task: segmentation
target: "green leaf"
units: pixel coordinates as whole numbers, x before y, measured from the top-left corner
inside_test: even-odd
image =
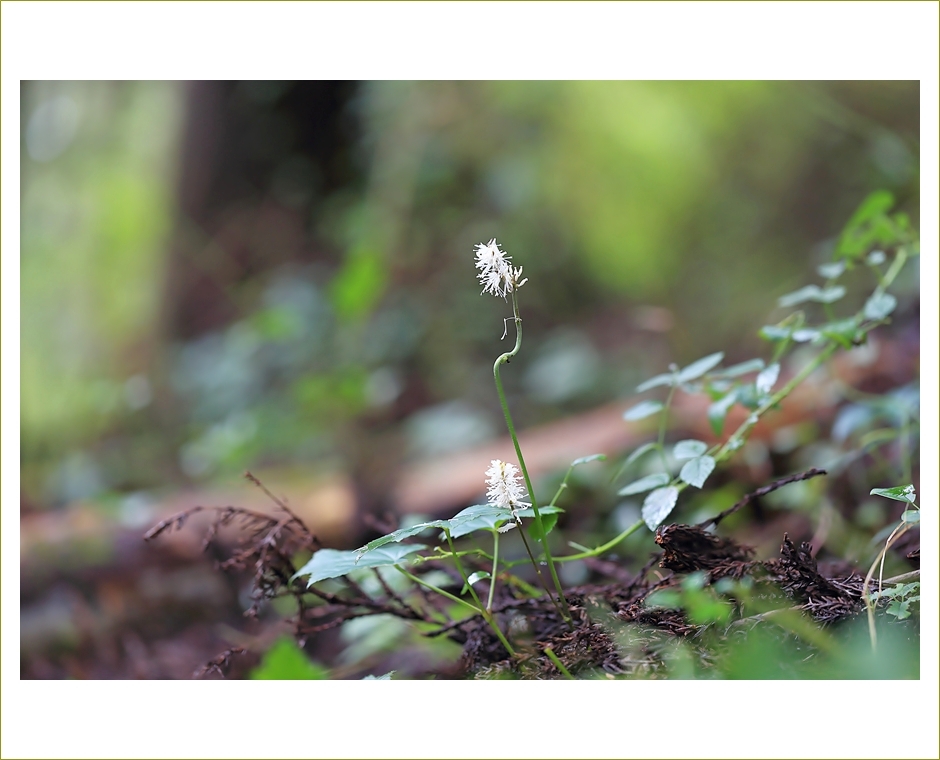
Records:
[[[683,466],[679,476],[681,480],[697,488],[701,488],[707,478],[715,468],[715,460],[710,456],[704,455],[691,460]]]
[[[546,536],[554,529],[558,521],[559,516],[557,508],[544,507],[540,507],[539,511],[542,517],[542,525],[545,532]],[[540,539],[537,522],[533,521],[528,528],[528,533],[531,538],[536,541],[540,541]],[[534,511],[532,515],[534,518]]]
[[[780,365],[775,362],[759,373],[755,381],[755,386],[758,394],[763,395],[770,393],[779,376]]]
[[[896,600],[891,602],[886,611],[889,614],[895,615],[899,620],[903,620],[910,616],[909,605],[909,601],[902,601]]]
[[[919,510],[907,510],[901,514],[901,521],[908,523],[915,523],[919,522],[920,515]]]
[[[913,484],[883,489],[876,488],[870,491],[870,495],[877,495],[894,500],[914,504],[916,499],[916,495]]]
[[[664,404],[658,401],[648,400],[641,402],[624,412],[623,418],[628,421],[635,421],[643,419],[657,413],[664,408]]]
[[[643,392],[652,388],[664,385],[672,385],[674,381],[674,375],[670,373],[671,374],[661,374],[653,377],[636,387],[636,392]]]
[[[678,459],[689,459],[701,456],[708,449],[708,445],[704,442],[699,440],[689,439],[680,441],[676,444],[673,450],[674,456]]]
[[[756,371],[760,371],[766,365],[762,359],[756,358],[713,372],[711,377],[718,378],[731,378],[736,377]]]
[[[395,531],[372,541],[356,550],[356,554],[363,555],[389,543],[396,543],[419,534],[424,531],[433,528],[439,528],[450,527],[450,521],[446,520],[436,520],[434,521],[420,523],[404,528]]]
[[[681,596],[678,591],[666,589],[668,590],[658,590],[648,595],[644,601],[644,606],[651,608],[662,608],[677,609],[681,607]]]
[[[845,226],[836,247],[836,256],[840,258],[858,259],[872,243],[886,243],[893,242],[893,227],[885,214],[894,206],[894,197],[888,191],[878,190],[867,196]]]
[[[666,484],[671,480],[668,474],[660,472],[649,475],[632,482],[618,491],[618,495],[623,496],[642,493]]]
[[[248,678],[254,680],[328,680],[330,676],[328,669],[311,661],[302,651],[293,639],[286,637],[281,637],[274,644],[263,656],[259,665],[250,672]]]
[[[342,551],[330,549],[320,549],[313,556],[293,577],[309,576],[308,587],[320,581],[345,575],[354,570],[364,568],[373,568],[399,564],[408,556],[427,547],[420,544],[409,544],[383,547],[361,554],[357,551]]]
[[[655,442],[649,442],[637,448],[634,452],[630,454],[626,461],[624,467],[628,466],[636,461],[645,454],[658,448],[658,444]]]
[[[642,517],[651,531],[655,531],[656,527],[669,515],[675,506],[679,493],[678,488],[671,486],[652,491],[645,499],[641,511]]]
[[[481,529],[487,529],[491,530],[512,519],[511,509],[498,507],[491,504],[472,505],[464,509],[448,521],[451,537],[455,539]]]
[[[842,275],[846,268],[846,263],[841,261],[823,264],[819,266],[817,270],[820,275],[821,276],[828,279],[835,279]]]
[[[694,380],[704,375],[710,370],[716,366],[724,359],[724,352],[717,352],[694,362],[680,371],[677,378],[677,382],[684,383]]]
[[[649,442],[642,445],[632,452],[621,466],[611,482],[616,481],[620,476],[629,466],[640,458],[645,454],[651,451],[659,448],[658,443],[654,442]]]
[[[833,286],[828,288],[822,289],[815,285],[809,285],[779,298],[778,303],[780,307],[787,308],[809,301],[823,303],[832,303],[842,298],[846,293],[846,289],[842,286]]]
[[[481,580],[488,579],[492,576],[489,571],[478,571],[471,574],[468,578],[468,583],[464,583],[461,591],[461,595],[467,592],[469,587]]]
[[[722,432],[724,423],[728,412],[737,399],[738,393],[738,389],[732,389],[729,393],[719,400],[710,405],[707,413],[710,425],[716,436],[720,436]]]
[[[874,250],[866,258],[866,264],[870,266],[877,266],[883,264],[886,260],[886,256],[884,252],[879,250]]]
[[[822,335],[831,339],[848,349],[852,348],[854,342],[860,338],[858,327],[855,318],[850,318],[844,320],[828,323],[818,328]]]
[[[888,293],[875,293],[866,301],[863,312],[866,319],[876,321],[884,319],[894,311],[897,305],[897,299],[892,295]]]
[[[582,457],[575,460],[571,463],[571,467],[574,467],[596,461],[606,461],[607,457],[605,454],[596,454]]]

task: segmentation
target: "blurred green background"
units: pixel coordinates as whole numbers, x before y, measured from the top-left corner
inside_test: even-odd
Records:
[[[354,473],[365,470],[372,433],[397,430],[407,445],[383,448],[416,457],[483,441],[502,432],[499,410],[489,375],[507,307],[479,294],[471,260],[474,244],[495,237],[531,280],[521,295],[527,344],[506,381],[519,399],[517,424],[524,426],[629,394],[637,379],[716,349],[749,356],[759,349],[754,332],[777,296],[804,283],[857,203],[872,189],[889,188],[918,224],[918,82],[562,82],[25,82],[22,86],[21,406],[22,492],[27,503],[41,509],[80,499],[224,479],[249,466],[327,464]]]
[[[195,503],[251,505],[256,492],[238,477],[249,468],[292,502],[328,545],[357,546],[374,527],[364,515],[397,516],[392,487],[402,472],[445,454],[497,441],[506,434],[491,372],[510,305],[479,292],[473,248],[495,237],[530,280],[519,293],[526,343],[503,376],[517,429],[572,417],[582,426],[598,425],[590,410],[632,397],[639,381],[723,349],[726,365],[768,354],[756,331],[779,317],[776,298],[814,280],[848,217],[872,190],[886,189],[919,225],[919,82],[266,82],[22,82],[21,98],[21,678],[180,678],[236,643],[256,656],[269,650],[297,659],[280,640],[289,606],[274,604],[260,622],[244,621],[248,581],[216,572],[203,557],[194,525],[146,546],[140,535],[158,520]],[[307,645],[315,661],[345,663],[333,678],[398,668],[412,673],[459,654],[446,640],[439,651],[413,631],[415,658],[399,649],[403,629],[377,619]],[[597,469],[571,490],[588,541],[605,540],[636,519],[637,505],[615,504],[607,474]],[[892,520],[885,505],[856,502],[872,487],[863,476],[841,498],[859,529],[836,520],[829,546],[854,561],[867,556],[871,534]],[[787,472],[845,453],[878,417],[849,405],[828,449],[812,422],[783,432],[813,452],[780,465]],[[901,352],[917,345],[918,276],[916,264],[897,284]],[[690,507],[710,514],[738,499],[748,484],[732,479],[690,498]],[[781,497],[805,533],[819,493],[791,488]],[[621,548],[641,565],[651,545],[646,533]],[[867,388],[876,395],[911,381],[907,362],[885,387]],[[381,665],[364,652],[398,651],[399,661]],[[774,524],[760,540],[778,546],[782,530]],[[584,582],[585,568],[564,582]],[[758,452],[771,473],[767,447]]]

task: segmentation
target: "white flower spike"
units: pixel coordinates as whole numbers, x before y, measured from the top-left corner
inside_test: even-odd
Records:
[[[514,513],[520,510],[532,506],[524,500],[526,495],[525,487],[521,481],[518,468],[514,465],[495,458],[486,472],[487,494],[489,503],[499,507],[512,509]]]
[[[504,298],[510,293],[524,284],[528,278],[520,279],[523,271],[521,267],[516,268],[512,267],[505,252],[500,250],[499,245],[494,237],[488,244],[478,244],[475,250],[476,262],[475,266],[480,270],[478,277],[483,287],[483,292],[488,292]]]

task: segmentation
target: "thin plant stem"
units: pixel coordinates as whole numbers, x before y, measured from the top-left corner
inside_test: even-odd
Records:
[[[571,623],[571,616],[552,557],[531,480],[527,470],[512,420],[500,375],[500,368],[503,363],[507,363],[520,351],[522,340],[522,321],[519,315],[517,291],[512,291],[513,317],[516,328],[516,340],[514,348],[498,357],[493,368],[495,383],[502,408],[531,502],[539,535],[552,578],[562,606],[562,616],[567,622]],[[535,563],[536,572],[539,572],[539,564]]]
[[[556,655],[550,646],[545,646],[544,652],[566,678],[570,680],[576,680]]]
[[[674,381],[670,386],[665,404],[661,412],[661,416],[657,442],[657,446],[664,468],[668,473],[668,462],[666,458],[664,446],[666,430],[668,423],[670,406],[677,385]]]
[[[484,608],[472,585],[464,568],[462,563],[456,553],[450,533],[448,529],[444,527],[444,533],[456,566],[461,576],[471,595],[479,608]]]
[[[486,621],[490,626],[504,647],[511,656],[515,656],[515,651],[499,628],[493,616],[484,609],[476,607],[468,602],[438,587],[423,580],[407,571],[399,565],[395,565],[396,569],[414,582],[429,589],[482,615]]]
[[[490,586],[488,594],[486,609],[491,613],[493,602],[497,574],[499,550],[499,530],[492,530],[494,543],[493,554],[493,562],[490,580]]]

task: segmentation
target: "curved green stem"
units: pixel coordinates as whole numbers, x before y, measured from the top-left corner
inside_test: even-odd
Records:
[[[483,606],[470,581],[462,563],[456,553],[450,533],[450,529],[444,528],[444,533],[456,566],[463,580],[471,595],[476,603],[478,608],[482,609]]]
[[[436,586],[425,581],[419,577],[410,573],[399,565],[393,566],[400,572],[414,582],[480,614],[483,616],[507,651],[511,656],[515,656],[515,652],[511,645],[500,630],[492,614],[481,608],[476,607],[468,602]]]
[[[539,535],[552,578],[562,606],[562,616],[567,622],[571,623],[571,616],[552,557],[532,484],[522,454],[514,427],[500,376],[500,368],[503,363],[507,363],[520,351],[522,340],[522,321],[519,315],[517,293],[515,289],[512,293],[513,317],[516,328],[516,340],[514,348],[510,351],[499,356],[495,362],[493,370],[495,383],[506,422],[515,450],[531,502]],[[538,564],[535,563],[536,571],[539,571]]]

